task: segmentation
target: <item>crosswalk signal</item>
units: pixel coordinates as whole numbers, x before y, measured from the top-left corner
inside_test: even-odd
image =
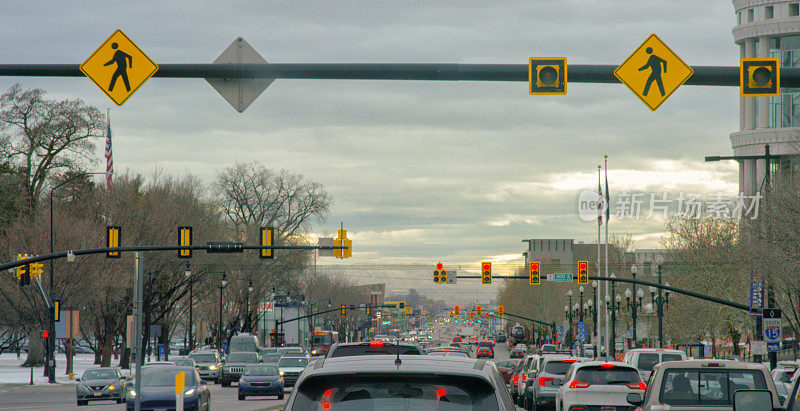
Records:
[[[344,304],[341,305],[341,310],[340,312],[342,316],[345,316],[346,314],[346,305]]]
[[[504,306],[500,305],[499,307],[498,305],[498,311],[497,311],[499,316],[505,315],[504,314]]]
[[[192,226],[182,226],[178,228],[179,234],[179,244],[181,247],[192,246]],[[178,251],[178,257],[183,259],[192,258],[192,249],[182,249]]]
[[[777,96],[780,92],[780,67],[778,58],[745,58],[740,60],[740,92],[742,96]]]
[[[457,304],[454,308],[455,315],[459,315],[460,308]]]
[[[539,285],[541,277],[540,276],[540,263],[541,262],[537,261],[530,262],[529,279],[529,283],[532,285]]]
[[[492,284],[492,263],[490,262],[483,262],[482,265],[481,280],[482,284]]]
[[[578,270],[577,280],[578,284],[589,284],[588,267],[588,261],[577,261],[577,272]]]
[[[106,244],[108,248],[114,248],[120,246],[120,232],[121,228],[118,226],[107,226],[107,242]],[[106,258],[120,258],[120,253],[117,251],[110,251],[106,253]]]
[[[274,227],[261,227],[260,230],[259,241],[259,245],[264,246],[274,246]],[[274,259],[274,249],[259,249],[259,259]]]
[[[529,93],[532,95],[564,95],[567,91],[567,65],[565,57],[551,57],[547,58],[529,58]]]

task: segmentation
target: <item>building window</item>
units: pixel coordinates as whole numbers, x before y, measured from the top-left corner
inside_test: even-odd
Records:
[[[747,21],[748,23],[753,22],[754,18],[754,10],[752,9],[748,9],[747,14]]]
[[[765,9],[765,19],[773,19],[774,17],[774,6],[766,6]]]
[[[790,3],[789,6],[789,16],[800,16],[800,3]]]
[[[737,15],[737,25],[741,25],[742,23],[741,12],[738,12]]]

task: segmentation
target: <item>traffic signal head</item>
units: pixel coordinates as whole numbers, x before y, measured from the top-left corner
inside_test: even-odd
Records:
[[[478,305],[477,307],[476,305],[476,311],[478,315],[480,315],[482,310],[481,308],[482,307]]]
[[[441,270],[440,273],[440,284],[446,284],[447,282],[447,271],[445,270]]]
[[[454,312],[452,311],[450,311],[450,317],[454,317]]]
[[[406,306],[404,301],[398,303],[398,308],[402,310],[403,309],[405,309],[405,305]]]
[[[457,305],[454,307],[455,315],[459,315],[460,307]]]
[[[16,268],[16,273],[18,280],[18,286],[22,287],[30,284],[31,264],[25,264]],[[16,258],[17,261],[26,259],[30,257],[29,255],[25,254],[18,254]]]
[[[192,227],[188,226],[182,226],[178,228],[179,232],[179,246],[192,246]],[[182,249],[178,251],[178,258],[192,258],[192,249]]]
[[[273,227],[261,227],[259,231],[259,245],[264,246],[274,246],[274,235],[275,231]],[[274,259],[274,250],[270,249],[259,249],[259,259]],[[334,254],[335,252],[338,250],[334,250]]]
[[[504,306],[500,305],[499,307],[498,305],[498,315],[502,316],[504,313]]]
[[[120,230],[121,230],[119,226],[107,226],[107,242],[106,246],[109,248],[118,247],[120,246]],[[110,251],[106,253],[106,258],[120,258],[120,253],[116,251]]]
[[[413,310],[411,305],[406,305],[405,308],[405,314],[407,315],[411,315]]]
[[[371,316],[371,307],[369,304],[365,306],[365,314],[369,316],[370,314]]]
[[[473,318],[474,316],[474,312],[470,312],[470,318]]]
[[[54,321],[58,322],[59,320],[60,322],[60,300],[53,300],[53,309]]]
[[[578,277],[578,284],[589,284],[588,267],[588,261],[578,261],[577,265]]]
[[[480,265],[482,265],[481,278],[481,283],[484,284],[491,284],[492,282],[492,263],[490,262],[484,262]]]
[[[780,92],[780,67],[778,58],[745,58],[740,60],[740,91],[742,96],[777,96]]]
[[[440,270],[438,269],[433,271],[433,282],[437,284],[440,282]]]
[[[529,278],[529,284],[536,285],[540,284],[540,261],[530,261]]]
[[[436,269],[438,270],[442,270],[443,268],[443,263],[440,262],[436,264]]]
[[[529,93],[532,95],[562,95],[567,93],[567,65],[565,57],[551,57],[547,58],[529,58]]]
[[[341,306],[340,312],[342,316],[345,316],[346,314],[346,306],[347,305],[343,304]]]

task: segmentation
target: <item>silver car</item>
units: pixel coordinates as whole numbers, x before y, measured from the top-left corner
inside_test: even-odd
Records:
[[[77,406],[87,405],[89,401],[110,400],[120,403],[124,402],[127,393],[127,389],[129,381],[128,377],[123,376],[119,369],[115,367],[100,367],[87,369],[81,377],[76,379],[79,382],[76,388]]]
[[[197,370],[200,376],[204,380],[209,380],[219,382],[220,380],[220,376],[221,360],[218,352],[210,350],[208,351],[195,351],[188,356],[195,361]]]

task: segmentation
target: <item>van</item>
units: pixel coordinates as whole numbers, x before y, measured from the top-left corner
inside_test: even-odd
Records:
[[[257,336],[247,333],[241,333],[230,338],[229,344],[229,352],[259,352],[259,342]]]
[[[687,356],[683,351],[671,349],[649,348],[630,349],[624,356],[623,361],[636,367],[639,371],[640,375],[644,381],[648,380],[651,372],[655,365],[662,362],[687,360]]]

